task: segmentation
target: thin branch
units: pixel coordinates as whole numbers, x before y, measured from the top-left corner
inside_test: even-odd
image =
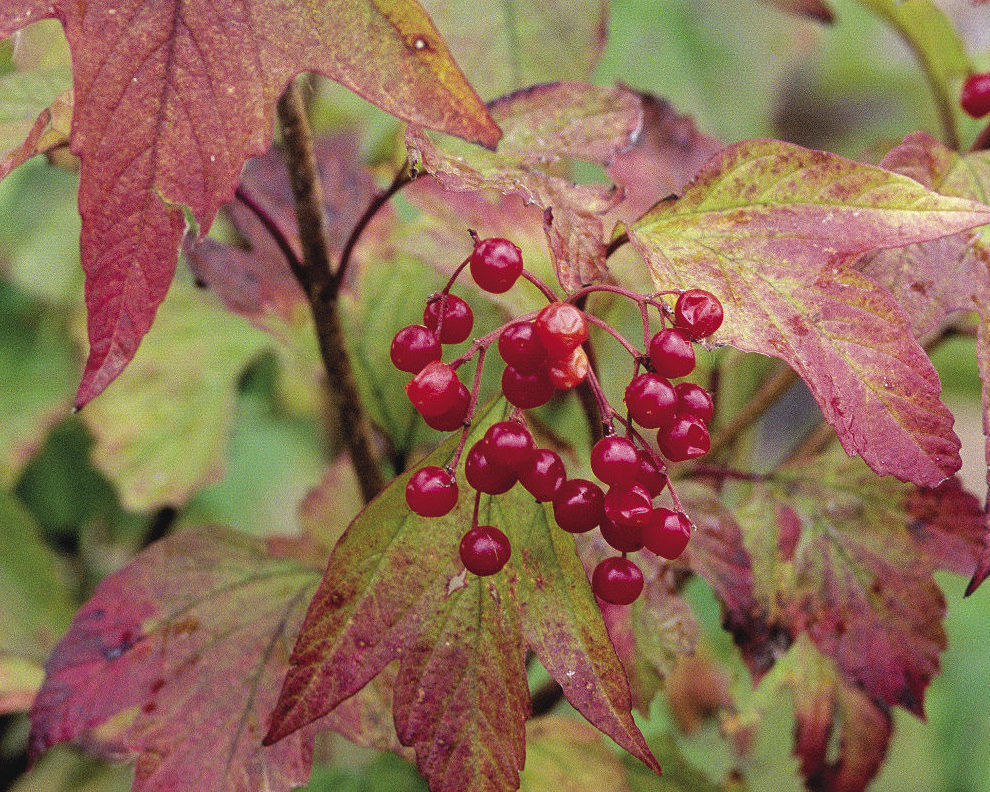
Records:
[[[739,436],[775,404],[780,397],[789,390],[798,379],[798,375],[791,369],[785,366],[777,371],[753,396],[747,403],[712,439],[709,454],[712,458],[719,451],[735,442]]]
[[[285,257],[292,271],[298,279],[300,279],[303,265],[291,243],[288,235],[277,221],[253,194],[241,184],[236,190],[235,197],[261,222]]]

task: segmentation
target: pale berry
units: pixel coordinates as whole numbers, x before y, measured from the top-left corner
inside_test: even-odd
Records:
[[[485,449],[485,454],[491,463],[498,467],[509,470],[518,475],[527,465],[535,449],[535,445],[532,436],[526,427],[518,421],[502,421],[494,424],[488,429],[484,437]]]
[[[981,118],[990,113],[990,72],[971,74],[965,82],[962,89],[960,103],[965,112],[974,118]]]
[[[695,366],[695,353],[690,340],[682,331],[675,328],[668,328],[658,332],[651,340],[649,348],[649,354],[650,362],[656,372],[661,376],[671,378],[681,377],[691,373]]]
[[[641,530],[641,536],[644,546],[652,552],[668,560],[673,560],[680,556],[689,542],[691,530],[691,523],[685,514],[662,507],[658,507],[653,511]]]
[[[555,302],[544,307],[537,316],[534,323],[537,334],[551,358],[565,358],[588,338],[588,328],[584,313],[572,304],[563,302]]]
[[[664,471],[654,459],[652,454],[640,450],[639,455],[639,469],[636,475],[636,482],[643,486],[652,498],[658,496],[668,484],[668,477]]]
[[[511,324],[503,330],[498,339],[498,350],[506,364],[523,373],[533,373],[541,370],[547,362],[547,353],[542,343],[536,334],[535,325],[531,322],[522,321]]]
[[[550,361],[547,374],[550,381],[558,390],[569,390],[574,388],[587,377],[590,367],[589,359],[583,347],[577,346],[568,357]]]
[[[645,487],[637,483],[611,486],[604,496],[603,503],[606,517],[619,527],[629,527],[641,524],[647,517],[652,509],[652,499]]]
[[[635,601],[641,593],[644,585],[642,571],[631,560],[621,557],[611,557],[605,559],[596,566],[592,578],[592,589],[596,596],[606,602],[618,605],[627,605]]]
[[[559,455],[550,449],[539,448],[535,450],[530,457],[527,466],[519,475],[519,481],[526,490],[538,501],[546,502],[552,500],[554,496],[566,479],[566,473],[564,464]]]
[[[684,331],[689,338],[696,339],[706,338],[711,335],[721,326],[723,319],[723,309],[719,300],[710,292],[700,289],[692,289],[682,293],[678,298],[675,305],[675,323],[678,328]]]
[[[553,509],[556,522],[562,529],[571,533],[582,533],[591,530],[598,525],[604,517],[604,496],[602,491],[595,483],[582,479],[569,479],[562,484],[553,497]]]
[[[406,393],[416,410],[423,416],[438,416],[444,414],[458,403],[460,382],[454,369],[448,364],[438,361],[434,361],[427,364],[405,387]]]
[[[493,575],[501,570],[509,560],[511,553],[511,545],[506,535],[493,525],[479,525],[469,530],[462,538],[459,550],[461,561],[469,572],[479,576]]]
[[[472,253],[469,264],[471,275],[479,287],[488,292],[497,294],[506,292],[513,286],[523,271],[523,264],[521,251],[517,246],[508,240],[500,238],[489,238],[478,242]]]
[[[671,424],[660,429],[657,435],[657,442],[660,450],[666,458],[674,462],[679,462],[697,458],[707,453],[710,448],[710,436],[704,421],[693,415],[678,415]]]
[[[620,525],[613,522],[606,517],[600,525],[600,531],[603,539],[613,548],[621,552],[635,552],[642,549],[641,529],[638,524],[628,525]]]
[[[691,382],[683,382],[677,384],[674,389],[677,396],[677,414],[687,414],[696,416],[706,423],[710,421],[714,413],[714,407],[711,395],[703,388]]]
[[[455,506],[458,499],[458,487],[452,475],[442,468],[435,466],[428,466],[420,469],[409,480],[405,489],[406,502],[411,510],[418,515],[425,517],[438,517],[448,514]]]
[[[465,476],[469,484],[475,489],[483,493],[495,495],[507,492],[517,482],[517,476],[514,470],[497,465],[488,457],[486,444],[483,438],[473,445],[467,455],[465,463]]]
[[[393,364],[397,369],[415,374],[422,370],[428,363],[440,360],[442,353],[440,342],[434,333],[424,325],[410,325],[398,331],[392,341],[390,349],[390,357]]]
[[[631,418],[637,423],[644,427],[653,429],[658,428],[674,418],[677,399],[674,388],[666,378],[652,373],[644,373],[633,378],[625,390],[624,400]]]
[[[445,295],[436,295],[428,301],[424,313],[424,324],[430,330],[436,332],[439,321],[441,303],[445,302],[444,316],[439,338],[441,344],[457,344],[466,340],[470,335],[473,328],[474,318],[472,309],[466,301],[459,297],[449,293]]]
[[[446,412],[436,416],[423,416],[424,422],[435,430],[449,432],[463,427],[466,420],[470,404],[470,392],[464,384],[459,382],[455,402]]]
[[[611,485],[632,483],[639,468],[638,452],[635,446],[630,440],[615,435],[611,435],[599,440],[591,450],[590,461],[592,470],[596,477],[607,484]]]
[[[531,409],[547,403],[552,397],[555,391],[554,387],[544,372],[528,373],[521,372],[510,366],[506,366],[501,379],[501,386],[503,394],[510,404],[521,409]]]

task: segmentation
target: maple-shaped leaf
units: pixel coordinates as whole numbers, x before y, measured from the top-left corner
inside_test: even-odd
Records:
[[[145,4],[130,0],[108,0],[81,4],[72,0],[10,0],[0,11],[0,39],[41,18],[59,18],[72,51],[75,104],[71,148],[83,161],[78,205],[83,219],[81,244],[89,317],[90,354],[76,400],[80,407],[101,392],[131,360],[171,282],[185,221],[182,206],[189,210],[205,234],[221,205],[231,200],[244,160],[267,149],[276,100],[291,78],[301,71],[317,72],[335,79],[396,116],[492,146],[500,138],[497,127],[457,67],[429,17],[414,0],[336,0],[316,6],[304,0],[268,0],[259,4],[174,0]]]
[[[977,232],[960,234],[867,257],[858,265],[863,272],[891,291],[910,316],[913,333],[919,337],[931,333],[950,312],[962,310],[975,310],[979,317],[976,342],[976,352],[982,384],[983,423],[986,440],[987,479],[990,483],[990,268],[990,229],[984,228]],[[990,152],[957,154],[926,133],[917,133],[909,136],[886,156],[881,165],[887,169],[909,176],[930,189],[946,195],[985,201],[990,195]],[[990,549],[989,545],[969,589],[970,594],[990,572]]]
[[[523,492],[483,500],[478,518],[507,532],[514,550],[508,566],[496,576],[481,578],[467,574],[458,557],[458,543],[471,522],[472,499],[465,497],[451,513],[439,519],[422,519],[409,512],[403,495],[410,473],[398,478],[353,521],[336,546],[325,575],[307,614],[266,742],[275,743],[339,706],[396,659],[399,663],[395,695],[395,720],[400,741],[416,749],[417,763],[433,790],[513,790],[525,757],[524,726],[530,703],[522,659],[527,643],[562,686],[569,701],[596,726],[650,765],[657,766],[631,716],[628,687],[569,535],[550,527],[545,507]],[[504,411],[500,406],[478,412],[467,442],[475,442]],[[458,439],[453,438],[425,460],[429,464],[445,464]],[[468,491],[461,463],[457,476],[462,493]]]
[[[804,379],[847,453],[860,455],[876,471],[927,486],[935,485],[960,468],[959,441],[952,430],[952,416],[939,399],[940,385],[936,371],[911,334],[909,318],[888,291],[842,262],[851,256],[943,237],[990,221],[990,207],[972,201],[938,195],[906,177],[829,154],[771,140],[754,140],[731,146],[708,162],[680,199],[660,204],[630,227],[630,239],[645,258],[659,289],[700,287],[720,298],[727,317],[715,340],[784,359]]]
[[[605,184],[576,184],[558,173],[559,162],[581,160],[605,165],[632,143],[643,119],[639,96],[623,88],[602,88],[574,81],[535,86],[509,94],[488,104],[492,116],[503,130],[503,136],[495,152],[451,138],[435,139],[416,126],[410,126],[405,137],[413,165],[436,177],[441,186],[453,190],[493,189],[506,194],[516,194],[545,211],[545,227],[560,283],[569,290],[601,278],[604,274],[605,240],[601,216],[621,200],[621,192]]]
[[[336,728],[352,738],[379,745],[382,724],[391,733],[390,723],[373,714],[375,706],[387,714],[390,701],[372,696],[358,697],[336,715],[270,748],[260,743],[305,608],[320,578],[318,569],[289,557],[277,557],[261,542],[228,529],[195,527],[183,530],[149,547],[129,564],[103,581],[80,611],[46,665],[47,677],[31,711],[31,748],[35,755],[60,742],[71,741],[104,758],[136,758],[134,790],[149,792],[284,790],[303,784],[309,776],[313,736],[319,728]]]

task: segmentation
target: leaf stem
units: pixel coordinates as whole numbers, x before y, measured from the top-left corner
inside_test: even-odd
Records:
[[[330,246],[325,219],[323,191],[313,147],[313,139],[298,83],[292,80],[278,102],[277,111],[282,132],[300,236],[302,259],[293,271],[309,301],[316,327],[318,342],[328,381],[328,395],[333,407],[339,429],[351,458],[365,502],[369,501],[383,489],[385,483],[375,445],[370,423],[363,409],[344,335],[338,308],[338,296],[341,268],[334,274],[331,269]],[[367,212],[351,234],[355,240],[374,212]]]
[[[241,184],[236,189],[235,196],[262,224],[275,242],[286,259],[293,273],[299,279],[303,265],[290,240],[289,236],[279,223],[250,191]]]

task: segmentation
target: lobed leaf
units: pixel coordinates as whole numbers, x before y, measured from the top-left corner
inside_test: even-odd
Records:
[[[630,239],[645,258],[659,289],[698,287],[712,291],[723,303],[727,319],[715,340],[778,357],[790,364],[805,380],[848,454],[859,454],[876,471],[928,486],[936,485],[960,467],[959,440],[952,431],[952,416],[939,400],[940,386],[935,369],[910,333],[909,319],[890,293],[841,262],[862,253],[936,239],[989,221],[990,208],[972,201],[937,195],[908,178],[836,156],[776,141],[756,140],[734,145],[709,161],[679,200],[660,204],[630,227]]]
[[[549,715],[531,720],[527,725],[526,736],[528,748],[526,766],[520,777],[520,792],[544,792],[549,789],[561,792],[585,792],[590,789],[606,792],[628,792],[625,769],[621,761],[604,743],[599,732],[575,719],[556,715]]]

